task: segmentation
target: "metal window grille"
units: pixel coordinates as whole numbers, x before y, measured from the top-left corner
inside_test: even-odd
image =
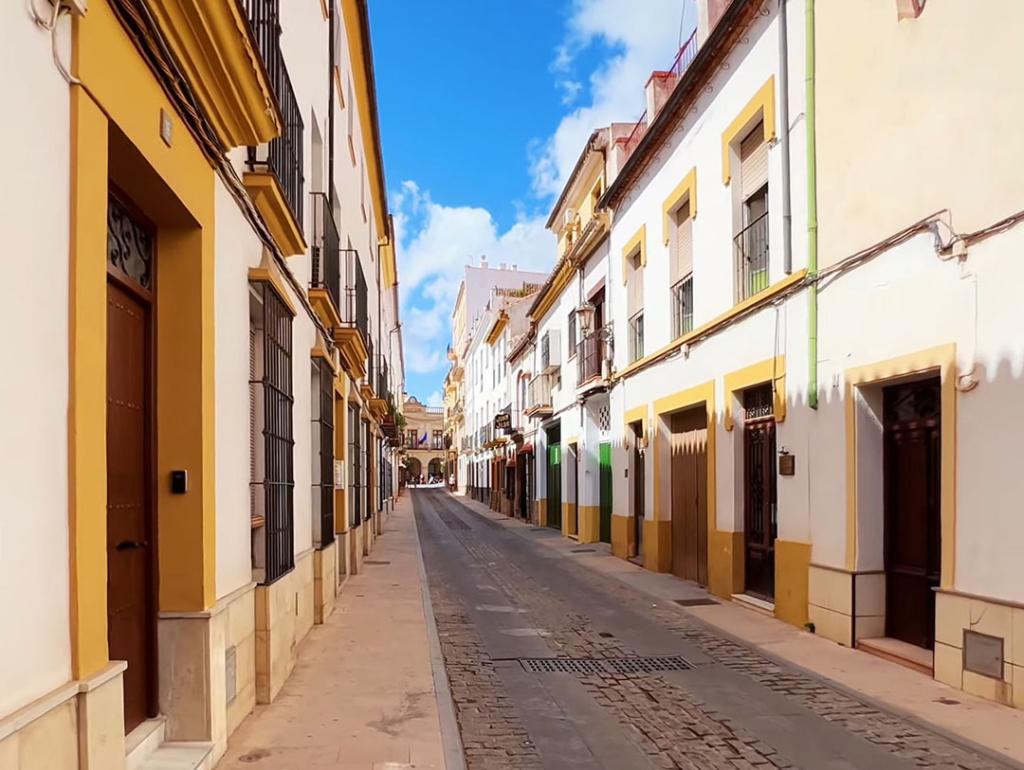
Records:
[[[319,431],[319,485],[314,486],[313,493],[319,496],[319,514],[317,540],[319,547],[324,548],[335,541],[333,472],[334,464],[334,374],[329,364],[322,358],[319,362],[318,392],[319,400],[319,414],[312,427],[314,431]]]
[[[294,567],[293,531],[294,449],[293,429],[292,348],[292,317],[288,308],[268,283],[257,284],[256,291],[261,295],[262,323],[259,331],[262,335],[262,373],[256,384],[263,401],[263,460],[264,526],[263,583],[272,583]]]
[[[361,522],[361,455],[360,436],[362,428],[358,407],[349,407],[349,418],[348,422],[349,436],[349,486],[348,515],[350,527],[358,527]]]
[[[692,274],[677,283],[672,288],[673,312],[673,333],[676,338],[693,330],[693,295]]]
[[[568,312],[567,327],[567,340],[568,338],[567,348],[570,355],[576,352],[577,338],[576,315],[575,309]]]
[[[642,311],[629,320],[629,343],[630,361],[633,362],[638,360],[644,356],[644,316]]]
[[[736,301],[741,301],[754,295],[767,288],[768,284],[769,250],[768,211],[755,219],[734,237],[736,280]]]

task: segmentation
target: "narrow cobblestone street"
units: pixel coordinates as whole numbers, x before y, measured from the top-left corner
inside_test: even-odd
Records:
[[[684,768],[691,770],[764,767],[906,769],[917,767],[976,770],[1014,767],[859,700],[826,681],[786,667],[718,633],[685,611],[659,603],[626,584],[552,555],[539,541],[558,534],[538,528],[506,529],[443,492],[419,490],[412,494],[437,625],[469,770],[509,768]],[[553,668],[531,660],[561,658],[563,670],[534,672],[529,668]],[[580,547],[580,559],[594,549]]]

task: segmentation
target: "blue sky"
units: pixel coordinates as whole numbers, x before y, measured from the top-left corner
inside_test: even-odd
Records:
[[[438,403],[447,363],[444,354],[450,335],[450,313],[464,264],[486,254],[492,263],[506,262],[534,269],[548,269],[554,262],[554,239],[542,227],[555,197],[591,130],[612,121],[634,121],[643,110],[643,86],[651,70],[670,64],[682,33],[687,36],[696,22],[691,0],[527,0],[517,3],[446,0],[428,3],[378,0],[370,8],[385,169],[398,236],[398,254],[408,392],[424,401]]]

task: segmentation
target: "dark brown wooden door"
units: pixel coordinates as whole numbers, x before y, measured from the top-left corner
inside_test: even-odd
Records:
[[[633,424],[634,440],[634,467],[635,475],[633,481],[633,498],[635,551],[633,555],[639,559],[643,559],[643,525],[645,517],[645,452],[641,451],[641,443],[644,431],[642,423],[638,422]]]
[[[934,646],[935,604],[934,590],[940,583],[940,497],[941,397],[939,379],[890,386],[884,390],[884,473],[886,608],[886,635],[928,649]]]
[[[153,659],[153,556],[151,529],[150,424],[150,310],[146,302],[111,279],[108,283],[107,408],[107,479],[108,641],[110,659],[129,662],[124,677],[124,708],[126,733],[154,714]]]
[[[672,569],[676,576],[707,585],[707,439],[706,414],[702,407],[672,416],[672,457],[671,474],[672,496]]]
[[[770,385],[746,391],[744,398],[744,512],[745,534],[745,591],[773,601],[775,578],[774,545],[777,534],[776,507],[776,456],[775,425],[772,408],[772,394]]]

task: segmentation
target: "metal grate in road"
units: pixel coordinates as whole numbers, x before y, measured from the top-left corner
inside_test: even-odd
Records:
[[[520,662],[526,670],[535,673],[570,673],[586,675],[591,674],[601,674],[608,673],[601,660],[584,658],[521,658]]]
[[[665,671],[693,670],[693,665],[680,656],[663,656],[661,657],[643,657],[610,659],[605,661],[610,669],[615,673],[651,673]]]
[[[662,656],[656,657],[612,658],[603,659],[591,658],[518,658],[524,669],[532,673],[570,673],[582,675],[596,675],[612,673],[624,674],[635,673],[643,674],[670,671],[690,670],[695,667],[681,656]]]
[[[694,599],[681,599],[673,600],[676,604],[684,607],[716,605],[720,603],[715,600],[710,598],[696,598]]]

